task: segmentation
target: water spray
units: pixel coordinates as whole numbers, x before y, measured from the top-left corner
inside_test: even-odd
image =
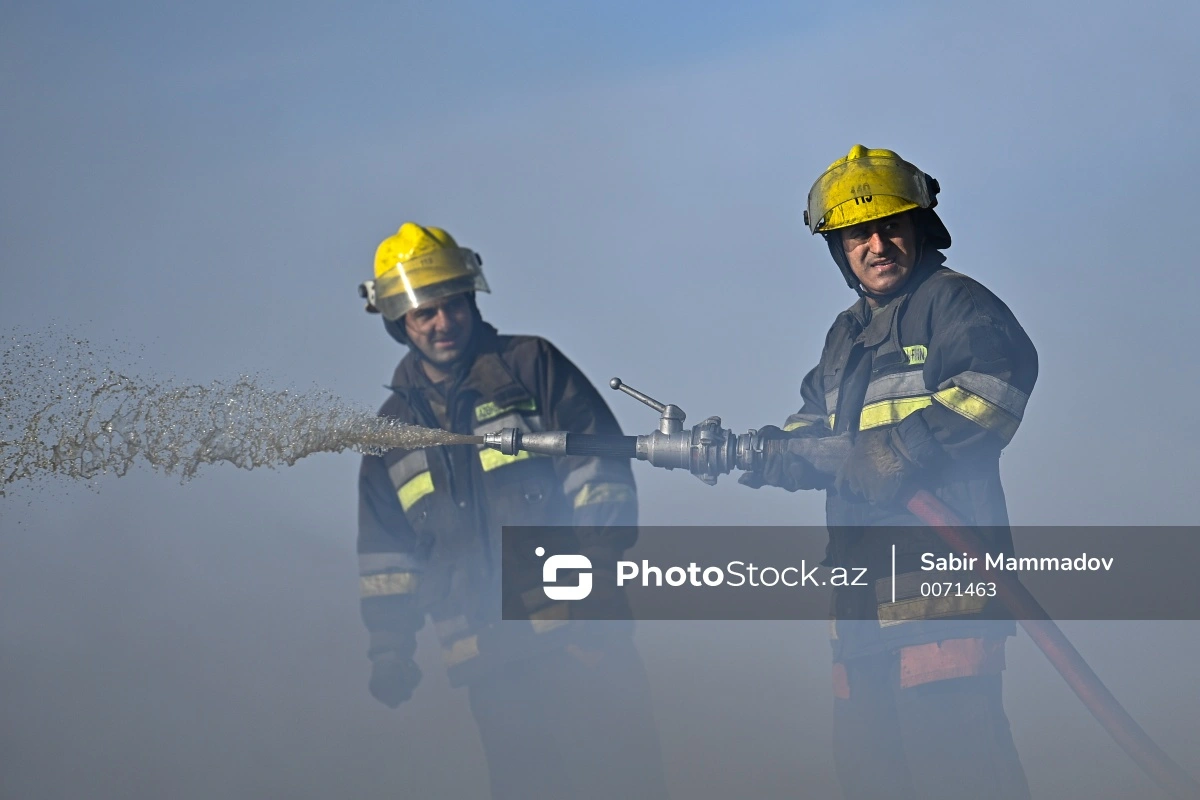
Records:
[[[0,497],[10,484],[58,475],[88,481],[104,475],[124,475],[139,461],[167,474],[179,474],[184,481],[194,476],[202,465],[226,462],[243,469],[289,467],[308,455],[352,450],[379,455],[391,448],[413,449],[432,446],[482,443],[482,438],[404,424],[349,405],[331,393],[318,390],[303,392],[265,388],[249,375],[199,386],[141,379],[101,363],[94,348],[84,339],[60,339],[49,345],[47,336],[10,336],[0,356]]]

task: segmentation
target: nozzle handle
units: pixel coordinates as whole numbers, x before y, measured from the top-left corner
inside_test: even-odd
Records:
[[[617,376],[610,380],[609,384],[612,389],[621,391],[645,404],[661,414],[666,410],[666,405],[659,402],[623,383]]]

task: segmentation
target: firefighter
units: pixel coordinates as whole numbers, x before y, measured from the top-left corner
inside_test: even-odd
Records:
[[[492,798],[664,797],[660,750],[643,666],[632,641],[630,624],[568,619],[565,604],[551,602],[542,590],[536,552],[502,554],[502,526],[572,526],[568,548],[589,557],[597,570],[610,569],[636,536],[636,493],[629,463],[592,458],[511,456],[470,444],[394,451],[363,457],[359,482],[359,552],[362,616],[369,633],[370,693],[392,709],[409,699],[422,676],[414,660],[417,633],[428,616],[436,630],[451,685],[465,686],[487,758]],[[462,247],[444,230],[407,222],[377,247],[374,279],[360,287],[369,311],[381,313],[386,331],[409,350],[396,369],[380,415],[406,423],[475,436],[505,428],[620,434],[619,424],[592,384],[555,346],[541,337],[501,335],[481,318],[474,295],[488,289],[477,253]],[[528,580],[501,584],[501,555],[507,567],[519,561]],[[595,602],[622,604],[623,596],[608,594]],[[600,609],[595,616],[626,617]]]
[[[1037,351],[1009,308],[982,284],[944,265],[951,236],[935,210],[939,183],[893,151],[855,146],[815,180],[804,219],[813,234],[821,234],[857,302],[837,316],[827,335],[819,362],[801,382],[802,407],[780,428],[767,427],[763,469],[742,476],[743,484],[827,490],[827,567],[869,568],[873,585],[834,589],[832,623],[835,763],[847,798],[1027,798],[1028,788],[1000,699],[1005,641],[1016,625],[995,612],[998,602],[988,591],[937,598],[920,596],[920,553],[945,551],[945,545],[902,506],[915,487],[928,489],[976,529],[992,552],[1013,552],[999,468],[1000,453],[1016,432],[1038,373]],[[853,447],[836,475],[820,473],[803,457],[806,441],[838,433],[853,436]],[[896,544],[897,581],[891,586],[891,544]]]

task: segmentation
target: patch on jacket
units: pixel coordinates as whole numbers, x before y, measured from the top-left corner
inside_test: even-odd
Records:
[[[476,422],[483,422],[513,411],[530,412],[536,412],[537,408],[535,400],[531,398],[508,406],[502,407],[493,402],[488,402],[478,405],[475,409]]]
[[[927,359],[928,353],[927,346],[923,345],[914,345],[912,346],[904,347],[903,350],[907,358],[908,365],[916,365],[925,363]]]

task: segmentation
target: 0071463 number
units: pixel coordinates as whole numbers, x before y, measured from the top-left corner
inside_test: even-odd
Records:
[[[967,596],[992,597],[996,595],[996,584],[989,582],[970,583],[946,582],[923,582],[920,586],[921,597],[960,597]]]

